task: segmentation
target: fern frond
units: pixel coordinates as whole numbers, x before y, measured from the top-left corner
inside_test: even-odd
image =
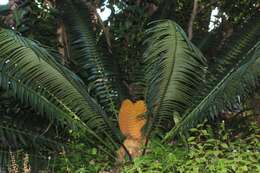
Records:
[[[257,14],[251,18],[246,22],[239,29],[239,31],[234,31],[234,33],[225,43],[222,47],[222,49],[218,52],[217,53],[216,58],[216,62],[209,67],[209,73],[207,77],[207,83],[206,87],[207,91],[211,90],[233,67],[239,60],[240,62],[240,58],[245,56],[248,51],[259,41],[260,34],[259,29],[260,31],[260,15],[258,14]]]
[[[66,1],[63,8],[67,10],[64,18],[64,22],[66,26],[66,29],[68,32],[70,52],[70,56],[69,59],[74,67],[76,73],[80,76],[87,86],[90,93],[98,102],[104,109],[108,113],[113,115],[113,117],[117,117],[120,102],[119,98],[121,97],[120,87],[121,83],[118,79],[118,73],[114,71],[115,67],[114,60],[110,57],[105,57],[97,47],[97,45],[93,30],[91,27],[91,20],[89,11],[84,4],[79,4],[75,2],[70,1]]]
[[[161,121],[168,120],[172,123],[174,118],[172,116],[174,111],[182,113],[190,106],[193,94],[201,83],[203,82],[205,63],[205,59],[199,51],[187,38],[184,32],[179,25],[171,21],[158,21],[149,29],[147,31],[148,38],[145,42],[148,46],[148,47],[144,55],[145,59],[145,76],[147,84],[146,98],[146,102],[156,124],[161,125]]]
[[[15,148],[34,149],[39,149],[39,151],[49,150],[50,151],[56,151],[61,148],[65,146],[65,145],[50,138],[48,138],[39,134],[34,134],[29,131],[15,127],[11,127],[4,125],[0,125],[0,129],[1,139],[0,138],[1,144],[1,148],[3,149],[4,148],[8,150],[10,148]]]
[[[12,92],[15,97],[19,99],[22,103],[30,105],[42,114],[47,115],[49,119],[58,121],[60,124],[73,129],[81,129],[87,132],[87,134],[97,139],[105,146],[110,147],[101,137],[103,133],[107,135],[107,124],[105,123],[106,115],[95,101],[88,95],[83,95],[75,85],[74,81],[70,76],[70,80],[65,77],[65,73],[72,73],[64,70],[59,70],[59,66],[55,65],[54,61],[50,61],[44,53],[46,51],[38,51],[45,49],[40,48],[33,42],[18,35],[14,36],[13,32],[4,29],[0,29],[0,86],[4,89]]]
[[[260,41],[254,46],[254,48],[250,50],[240,63],[239,63],[218,83],[211,91],[191,112],[187,113],[184,117],[166,136],[164,140],[170,139],[172,137],[179,131],[185,130],[193,126],[202,120],[208,118],[212,119],[218,115],[221,111],[233,106],[237,101],[238,96],[242,101],[246,99],[259,85],[260,73]]]

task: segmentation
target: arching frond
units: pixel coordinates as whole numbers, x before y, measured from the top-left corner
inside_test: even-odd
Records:
[[[43,115],[48,115],[48,118],[60,122],[60,124],[68,127],[74,129],[74,128],[81,129],[87,132],[87,134],[99,140],[100,143],[108,147],[110,147],[100,136],[106,134],[107,124],[105,123],[106,115],[95,101],[88,95],[83,95],[82,91],[80,91],[80,88],[76,87],[75,80],[71,77],[72,73],[67,70],[59,69],[59,66],[54,61],[47,58],[46,52],[35,43],[29,40],[14,34],[10,31],[4,29],[0,29],[0,86],[4,89],[12,92],[15,97],[19,99],[22,103],[30,105]],[[67,73],[71,74],[69,77],[64,77]],[[89,137],[89,142],[92,140]]]
[[[145,58],[145,76],[147,84],[146,98],[148,109],[154,117],[155,123],[160,124],[163,119],[173,120],[172,116],[174,111],[182,113],[190,106],[193,94],[203,81],[205,64],[205,60],[203,56],[199,51],[187,38],[184,32],[179,25],[171,21],[160,21],[155,23],[151,28],[147,30],[148,37],[145,43],[149,46],[144,54]]]
[[[19,105],[15,100],[9,97],[1,97],[0,110],[1,117],[0,128],[0,172],[6,172],[7,168],[10,167],[11,161],[10,154],[17,156],[16,152],[20,153],[22,157],[16,157],[18,163],[22,160],[24,160],[25,153],[30,155],[30,165],[33,172],[38,172],[39,167],[43,168],[49,165],[43,163],[41,158],[45,157],[47,162],[50,155],[52,160],[53,157],[58,155],[63,148],[65,149],[69,148],[65,143],[62,138],[65,132],[57,132],[58,127],[48,121],[45,117],[41,116],[35,112],[30,108]]]
[[[49,150],[50,151],[54,151],[60,149],[65,146],[61,143],[58,142],[53,139],[45,137],[40,134],[35,134],[29,131],[24,129],[20,129],[16,127],[12,127],[5,125],[0,124],[0,131],[1,137],[0,142],[1,140],[1,146],[0,148],[11,149],[20,148],[29,149],[39,149],[39,151]]]
[[[49,121],[46,117],[41,115],[33,110],[31,107],[19,104],[18,101],[11,97],[9,93],[0,90],[0,113],[1,117],[0,126],[0,132],[1,136],[0,141],[0,148],[2,149],[6,148],[7,150],[12,149],[19,149],[23,148],[28,150],[35,149],[42,151],[47,150],[56,151],[64,146],[62,137],[69,132],[60,129],[63,129],[53,122]]]
[[[111,57],[105,57],[97,47],[97,45],[94,34],[91,24],[90,12],[85,6],[85,4],[80,4],[68,0],[64,5],[63,9],[66,9],[66,13],[64,18],[64,22],[68,33],[69,41],[70,55],[69,59],[74,67],[76,72],[83,80],[87,86],[90,93],[98,102],[104,109],[107,112],[115,117],[117,116],[118,112],[120,93],[120,87],[121,83],[118,78],[115,66],[114,61]]]
[[[228,106],[232,106],[236,102],[238,97],[242,100],[246,98],[259,86],[260,72],[260,42],[258,42],[256,46],[248,52],[241,62],[236,65],[211,91],[191,112],[187,113],[177,126],[175,127],[166,135],[165,140],[169,139],[176,134],[179,130],[184,130],[195,125],[198,122],[204,119],[209,118],[213,118],[218,115],[221,111],[225,110]]]
[[[216,58],[216,62],[209,67],[209,73],[207,76],[207,84],[205,88],[206,92],[210,90],[229,72],[240,59],[241,57],[245,56],[248,51],[259,41],[260,33],[260,15],[256,14],[255,16],[251,17],[248,21],[243,24],[242,29],[241,27],[239,31],[233,31],[235,32],[222,47],[221,51],[217,52]]]

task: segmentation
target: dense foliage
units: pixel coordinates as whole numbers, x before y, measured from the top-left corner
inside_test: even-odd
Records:
[[[230,135],[233,130],[225,128],[225,123],[220,123],[217,129],[212,129],[210,125],[204,126],[201,124],[195,128],[190,129],[191,134],[187,141],[188,148],[183,147],[183,144],[175,143],[164,145],[157,141],[153,141],[149,149],[149,153],[147,155],[135,160],[133,164],[125,167],[123,172],[130,173],[141,172],[148,173],[175,172],[182,173],[189,172],[198,173],[202,172],[209,173],[218,172],[222,173],[231,172],[237,172],[241,173],[252,172],[258,172],[260,168],[258,164],[260,160],[259,149],[259,134],[259,128],[255,124],[251,124],[247,132],[244,132],[235,137]]]
[[[22,172],[97,172],[108,171],[139,172],[259,172],[259,111],[260,55],[260,22],[259,3],[252,1],[212,1],[196,0],[192,1],[178,0],[174,1],[162,0],[129,0],[125,1],[115,0],[102,1],[74,0],[57,1],[49,0],[10,0],[8,5],[0,6],[0,117],[0,172]],[[111,14],[103,22],[96,9],[103,10],[111,9]],[[133,154],[130,142],[134,142],[138,155]],[[129,105],[124,108],[124,99],[130,99]],[[125,159],[119,159],[119,152],[124,152]],[[216,11],[215,19],[212,15]]]

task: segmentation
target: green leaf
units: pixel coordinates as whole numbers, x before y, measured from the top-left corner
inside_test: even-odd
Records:
[[[191,142],[195,140],[197,138],[193,137],[189,137],[188,140],[188,142]]]
[[[87,86],[89,92],[97,101],[104,109],[109,115],[111,114],[115,119],[118,114],[118,109],[121,100],[122,94],[121,90],[122,84],[119,79],[119,75],[116,64],[114,61],[113,57],[104,56],[101,51],[97,46],[95,35],[93,31],[91,20],[91,16],[89,10],[84,3],[78,3],[74,1],[66,0],[62,7],[62,8],[66,10],[64,14],[63,20],[65,24],[68,37],[69,49],[70,53],[69,61],[70,59],[73,68],[82,79]]]
[[[145,77],[147,85],[146,96],[146,101],[152,117],[157,125],[172,124],[172,117],[174,110],[180,114],[186,111],[192,102],[192,97],[198,86],[203,83],[205,66],[205,59],[199,51],[187,38],[184,32],[179,25],[171,21],[167,20],[165,21],[160,21],[154,22],[152,27],[147,30],[147,38],[145,42],[147,48],[144,54],[145,62]]]
[[[197,95],[198,96],[194,101],[197,103],[201,101],[222,79],[223,77],[229,73],[229,71],[233,69],[235,64],[240,61],[242,57],[244,57],[247,53],[259,40],[260,34],[259,29],[260,31],[260,23],[259,19],[260,17],[259,13],[258,13],[253,16],[241,26],[238,31],[234,30],[234,32],[231,37],[232,38],[228,38],[228,41],[223,45],[221,50],[220,51],[216,53],[216,61],[211,61],[214,63],[211,65],[209,65],[209,69],[207,74],[205,87],[200,90]],[[220,45],[214,45],[217,47]]]
[[[223,149],[228,149],[230,147],[225,143],[221,143],[221,147],[225,148]]]
[[[107,135],[108,129],[107,124],[105,121],[106,115],[95,101],[88,95],[76,87],[76,82],[69,74],[68,70],[65,70],[52,60],[46,58],[49,56],[46,51],[42,48],[32,41],[15,34],[11,31],[0,28],[0,87],[13,93],[13,95],[23,103],[31,106],[43,115],[45,115],[51,120],[55,120],[61,125],[75,129],[81,129],[91,136],[88,141],[90,143],[92,143],[90,138],[95,138],[103,145],[109,148],[111,147],[102,139],[101,135]]]
[[[184,130],[195,125],[206,118],[213,118],[218,115],[219,112],[225,110],[226,107],[233,104],[237,102],[237,96],[242,100],[246,99],[248,95],[252,94],[253,91],[259,86],[260,68],[260,42],[258,42],[247,54],[242,61],[237,64],[215,87],[193,110],[185,115],[182,121],[167,134],[164,140],[168,139],[175,135],[177,131]]]

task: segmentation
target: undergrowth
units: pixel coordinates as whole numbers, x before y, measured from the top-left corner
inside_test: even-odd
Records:
[[[247,173],[249,172],[260,173],[260,145],[259,141],[260,137],[260,128],[253,124],[251,124],[247,132],[243,132],[243,135],[237,134],[236,136],[232,136],[232,130],[225,129],[225,125],[223,121],[217,129],[213,130],[218,132],[214,134],[211,126],[201,124],[196,128],[190,129],[190,135],[187,140],[188,149],[183,143],[162,144],[154,139],[152,142],[148,154],[142,157],[135,159],[133,164],[124,167],[122,172],[127,173],[167,173],[171,172],[175,173]]]
[[[95,148],[90,149],[82,143],[77,142],[69,144],[74,148],[69,151],[62,151],[59,156],[53,163],[51,170],[40,171],[43,173],[51,172],[60,173],[114,173],[114,169],[122,173],[260,173],[260,127],[254,123],[246,126],[247,128],[237,128],[231,129],[225,128],[225,123],[221,122],[213,127],[208,124],[201,124],[194,128],[190,129],[186,141],[174,140],[166,144],[162,144],[159,139],[153,138],[149,144],[146,155],[138,158],[134,159],[133,163],[126,163],[120,168],[109,158]],[[14,164],[18,168],[13,159],[9,168],[14,168]],[[30,173],[30,163],[28,163],[28,168],[26,173]],[[26,154],[27,159],[28,161],[30,156]],[[15,173],[18,171],[11,171],[11,173]],[[21,169],[24,169],[21,164]]]

